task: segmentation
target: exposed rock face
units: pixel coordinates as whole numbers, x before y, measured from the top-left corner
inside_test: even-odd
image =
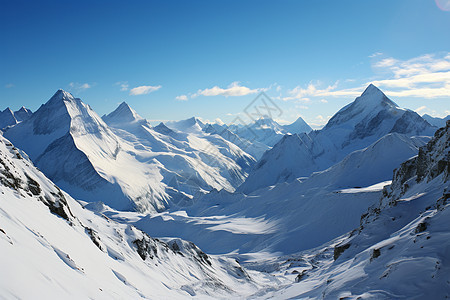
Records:
[[[389,189],[388,194],[395,199],[403,195],[408,189],[411,184],[410,181],[413,180],[418,183],[424,180],[430,181],[443,173],[443,179],[447,182],[450,170],[450,121],[447,121],[446,126],[436,131],[433,139],[426,145],[420,148],[417,156],[405,162],[396,170],[395,170],[392,184]]]

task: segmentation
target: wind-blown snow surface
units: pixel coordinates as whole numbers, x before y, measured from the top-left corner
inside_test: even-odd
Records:
[[[265,153],[251,172],[245,182],[240,186],[238,190],[245,193],[249,193],[263,187],[287,180],[309,175],[314,172],[323,170],[333,165],[355,150],[362,149],[389,133],[398,133],[410,136],[432,136],[437,128],[430,125],[415,112],[400,108],[373,85],[369,85],[360,97],[336,113],[322,130],[285,137],[270,150]]]
[[[163,242],[152,238],[130,225],[116,223],[105,216],[95,214],[84,208],[70,196],[62,191],[35,168],[25,154],[17,149],[7,140],[0,135],[0,274],[0,298],[37,299],[62,299],[66,298],[87,299],[114,299],[165,298],[175,299],[196,296],[200,298],[216,298],[245,297],[255,292],[262,287],[273,287],[277,282],[267,275],[252,271],[247,273],[235,260],[210,256],[204,253],[192,243],[177,239],[167,239]]]
[[[138,216],[112,211],[104,207],[99,210],[112,218],[130,223],[154,236],[178,236],[193,241],[210,253],[221,254],[232,252],[242,259],[253,256],[247,253],[268,253],[289,254],[316,247],[358,226],[362,214],[380,198],[383,185],[378,183],[390,180],[395,166],[417,154],[419,146],[423,146],[429,138],[411,138],[394,132],[382,138],[365,149],[353,152],[336,165],[322,172],[314,173],[311,177],[259,190],[249,195],[239,193],[213,192],[197,199],[193,205],[182,210],[171,209],[167,212],[146,216]],[[351,192],[348,188],[355,188]]]
[[[255,263],[255,268],[263,269],[271,266],[281,273],[290,274],[299,283],[288,285],[275,292],[261,293],[260,297],[270,298],[343,299],[441,299],[450,297],[450,206],[449,200],[450,142],[450,122],[446,127],[437,131],[434,139],[419,151],[419,155],[401,165],[394,175],[392,185],[384,190],[384,197],[362,217],[359,228],[321,247],[284,260],[273,260],[261,264]]]
[[[87,105],[67,92],[59,90],[53,97],[28,119],[7,130],[4,135],[19,147],[27,152],[38,167],[52,180],[76,198],[93,202],[101,200],[115,209],[153,212],[163,210],[176,203],[187,203],[196,193],[204,193],[212,189],[233,191],[244,179],[255,159],[235,145],[218,136],[195,131],[191,133],[163,132],[161,127],[152,129],[146,120],[140,117],[125,103],[119,106],[116,111],[105,117],[110,127]]]

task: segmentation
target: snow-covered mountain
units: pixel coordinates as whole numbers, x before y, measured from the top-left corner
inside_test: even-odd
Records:
[[[312,131],[312,129],[300,116],[296,121],[290,124],[286,125],[283,126],[283,127],[287,133],[296,134],[304,133],[308,133]]]
[[[412,299],[441,299],[450,297],[450,265],[448,259],[450,255],[450,206],[449,200],[450,142],[450,122],[446,127],[438,130],[433,140],[419,150],[419,155],[403,163],[394,173],[392,184],[384,189],[381,200],[362,215],[360,226],[349,233],[319,248],[305,252],[282,263],[277,261],[279,271],[295,277],[297,282],[272,293],[267,294],[263,297],[304,298],[319,298],[330,299],[341,298],[356,299],[360,298],[379,299],[405,298]]]
[[[87,105],[67,92],[60,90],[31,117],[6,131],[5,136],[26,152],[41,170],[56,183],[75,197],[92,202],[101,201],[116,209],[154,212],[163,210],[175,203],[184,204],[188,203],[196,193],[205,193],[212,189],[233,191],[235,187],[241,184],[255,160],[235,145],[216,135],[210,135],[190,127],[191,133],[176,132],[162,133],[152,129],[150,124],[124,102],[115,111],[104,117],[107,124]]]
[[[271,148],[270,147],[262,143],[255,140],[253,141],[246,140],[246,139],[239,136],[233,132],[229,130],[228,126],[224,125],[214,124],[206,124],[202,130],[207,133],[212,134],[217,134],[219,135],[228,141],[236,145],[243,150],[252,156],[257,160],[262,156],[264,152]]]
[[[252,123],[246,126],[240,125],[231,125],[227,128],[238,136],[244,139],[253,143],[257,142],[265,145],[271,147],[275,145],[285,134],[290,133],[286,128],[278,123],[268,116],[263,116]],[[309,125],[304,126],[301,121],[305,122],[300,118],[297,121],[290,125],[287,125],[291,130],[303,132],[310,131]],[[304,131],[299,131],[302,129],[299,127],[303,127]]]
[[[154,239],[130,225],[117,223],[103,215],[98,215],[84,208],[70,196],[61,190],[35,167],[23,152],[19,151],[7,140],[0,135],[0,269],[3,275],[0,284],[0,298],[32,299],[39,298],[51,299],[76,298],[114,299],[163,298],[178,299],[196,296],[202,298],[229,298],[249,296],[264,287],[271,288],[276,283],[265,280],[266,275],[251,271],[247,272],[235,260],[207,255],[192,243],[179,239],[167,239],[163,241]]]
[[[16,124],[29,118],[32,114],[32,112],[24,107],[22,107],[17,111],[13,112],[9,107],[4,110],[5,111],[0,111],[0,129],[5,129],[6,127],[16,125]]]
[[[197,199],[194,205],[181,210],[175,208],[158,215],[131,217],[103,207],[101,212],[111,217],[130,221],[137,227],[154,236],[178,236],[195,242],[210,253],[222,254],[231,252],[245,257],[247,253],[275,253],[290,254],[318,246],[358,226],[360,219],[360,215],[379,200],[383,186],[389,184],[394,168],[404,161],[416,155],[420,146],[424,145],[429,138],[410,138],[404,135],[394,133],[385,136],[365,149],[353,152],[336,165],[322,172],[314,173],[311,177],[289,183],[280,183],[271,188],[261,189],[249,195],[214,191]]]
[[[205,193],[212,189],[224,189],[232,192],[236,186],[243,182],[248,171],[255,162],[254,158],[249,155],[234,144],[227,141],[219,136],[203,132],[198,119],[194,118],[178,122],[178,126],[172,130],[162,123],[154,128],[125,103],[122,103],[115,111],[103,118],[108,124],[116,135],[133,146],[133,153],[137,160],[144,164],[154,164],[161,176],[161,184],[165,185],[167,195],[173,202],[182,205],[188,203],[196,193]]]
[[[427,114],[423,114],[422,117],[424,119],[429,123],[434,126],[439,128],[444,127],[445,127],[447,119],[448,120],[450,120],[450,115],[447,116],[443,118],[433,117]]]
[[[0,129],[3,129],[9,126],[17,124],[18,122],[15,117],[13,112],[9,107],[2,111],[0,111]]]
[[[437,128],[432,126],[413,111],[400,108],[381,91],[373,85],[369,85],[360,97],[337,112],[330,120],[323,129],[307,134],[303,133],[298,135],[286,136],[282,139],[270,150],[265,153],[251,172],[239,191],[248,193],[260,188],[280,182],[292,180],[299,177],[308,176],[313,172],[323,170],[335,164],[351,152],[365,148],[387,134],[392,133],[398,133],[408,136],[432,136]]]

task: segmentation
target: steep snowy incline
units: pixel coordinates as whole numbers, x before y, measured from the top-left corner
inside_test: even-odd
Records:
[[[14,125],[18,123],[17,119],[15,118],[14,114],[10,108],[9,107],[4,110],[5,111],[0,111],[0,129],[5,129],[6,127]]]
[[[274,287],[277,283],[268,276],[254,271],[247,272],[235,260],[207,255],[192,243],[178,239],[156,240],[132,226],[114,222],[105,216],[96,214],[84,208],[70,196],[63,192],[34,167],[32,163],[23,152],[18,151],[8,140],[0,136],[0,267],[3,276],[0,285],[0,297],[27,299],[34,299],[38,295],[43,298],[112,299],[162,298],[183,299],[188,297],[209,298],[229,298],[246,297],[261,289]]]
[[[449,180],[450,168],[450,122],[445,128],[439,129],[432,140],[420,149],[419,155],[401,164],[394,174],[392,184],[384,189],[383,196],[377,205],[373,206],[362,216],[359,228],[319,248],[291,257],[283,263],[276,261],[280,273],[290,274],[297,282],[284,287],[278,291],[266,294],[263,298],[315,298],[334,299],[338,298],[355,299],[361,298],[374,299],[441,299],[450,297],[450,221],[450,184]]]
[[[307,176],[316,171],[325,170],[339,161],[353,151],[362,149],[389,133],[398,133],[410,136],[432,136],[437,128],[432,126],[413,111],[400,108],[373,85],[369,85],[360,97],[336,113],[322,130],[285,138],[264,154],[260,161],[250,173],[246,181],[238,190],[249,193],[263,187],[295,178]],[[262,174],[266,174],[264,182],[259,182],[258,179],[263,177]]]

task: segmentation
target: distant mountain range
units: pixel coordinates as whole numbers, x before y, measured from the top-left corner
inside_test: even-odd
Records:
[[[17,111],[13,112],[9,107],[4,110],[0,112],[0,130],[3,129],[7,128],[9,126],[13,126],[29,118],[32,114],[31,110],[28,109],[24,107],[22,107]]]
[[[237,190],[247,193],[280,182],[291,181],[299,177],[306,177],[315,172],[325,170],[341,160],[351,152],[365,148],[387,134],[392,133],[397,133],[409,136],[432,136],[437,128],[430,124],[416,113],[410,110],[400,108],[381,91],[373,85],[369,85],[360,97],[337,112],[321,130],[314,131],[309,134],[305,133],[290,136],[286,136],[271,149],[264,154],[250,173],[246,181]]]
[[[6,109],[0,115],[3,126],[0,139],[0,270],[9,270],[0,282],[0,298],[34,298],[38,295],[47,298],[191,298],[390,299],[394,298],[435,299],[449,297],[450,202],[450,120],[440,127],[442,120],[401,108],[371,84],[359,97],[336,113],[322,130],[312,131],[301,118],[284,127],[265,115],[247,126],[207,123],[196,117],[152,126],[126,103],[121,103],[113,112],[100,117],[83,101],[60,89],[34,113],[24,108],[16,112]]]

